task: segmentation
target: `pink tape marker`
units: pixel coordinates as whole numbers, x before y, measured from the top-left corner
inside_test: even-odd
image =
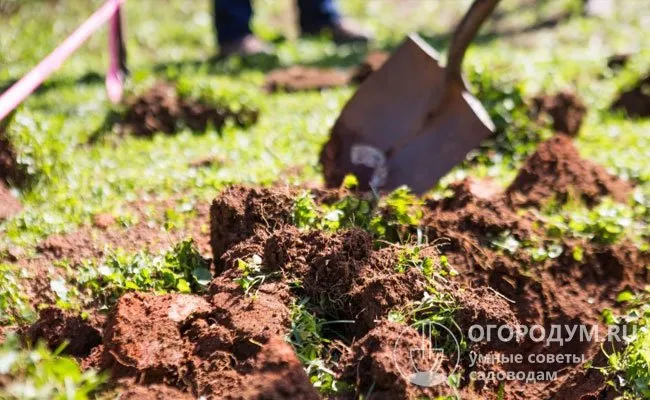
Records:
[[[108,0],[94,13],[61,44],[44,59],[32,70],[0,96],[0,121],[4,118],[32,93],[42,82],[61,66],[63,62],[87,40],[89,36],[116,14],[122,4],[126,0]],[[114,85],[110,90],[114,91],[112,95],[108,93],[112,100],[119,97],[116,94]],[[118,93],[121,93],[121,85]],[[113,81],[111,85],[116,84]]]

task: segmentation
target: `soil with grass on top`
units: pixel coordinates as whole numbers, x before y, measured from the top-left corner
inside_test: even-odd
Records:
[[[613,110],[624,110],[628,116],[636,118],[642,118],[650,116],[650,75],[647,76],[639,80],[639,82],[632,88],[620,94],[620,96],[616,99],[612,105]]]
[[[273,92],[283,91],[286,92],[292,92],[312,90],[319,90],[343,86],[347,84],[349,79],[348,74],[342,71],[334,69],[327,69],[298,66],[293,66],[286,69],[279,69],[271,71],[266,77],[264,87],[266,91]]]
[[[527,159],[514,180],[507,190],[508,199],[516,206],[540,206],[543,202],[553,199],[561,203],[565,202],[572,196],[585,202],[589,205],[595,205],[604,196],[609,196],[620,202],[626,202],[631,192],[632,187],[629,183],[610,174],[602,167],[588,160],[581,158],[571,139],[563,135],[557,135],[539,145],[537,151]]]
[[[231,121],[241,126],[247,126],[255,122],[258,117],[258,111],[244,109],[237,111],[232,110],[227,106],[218,106],[207,104],[191,99],[185,99],[179,96],[174,85],[166,82],[158,82],[141,95],[127,100],[127,109],[120,123],[121,130],[139,136],[150,136],[157,132],[163,132],[169,134],[175,133],[184,125],[195,131],[204,131],[209,124],[219,130],[225,125],[227,121]]]
[[[553,129],[558,132],[573,136],[577,135],[587,112],[586,107],[581,99],[574,92],[564,91],[553,95],[541,95],[533,98],[534,112],[538,117],[548,115],[551,119]]]
[[[191,397],[264,399],[320,399],[293,348],[284,339],[291,332],[294,303],[308,297],[308,311],[328,322],[329,353],[335,359],[334,376],[350,387],[338,398],[353,398],[372,392],[374,398],[413,398],[438,395],[443,388],[425,388],[410,384],[401,361],[408,360],[407,349],[421,343],[421,331],[390,320],[391,313],[421,301],[425,292],[432,289],[446,294],[453,304],[454,320],[464,333],[472,326],[504,325],[514,330],[520,326],[593,325],[602,330],[600,310],[618,308],[615,297],[619,291],[641,289],[648,280],[647,256],[630,243],[600,244],[583,239],[564,239],[560,255],[534,264],[524,248],[510,254],[492,245],[494,238],[506,231],[520,242],[533,237],[548,240],[535,213],[522,210],[519,205],[537,207],[549,198],[562,199],[574,192],[590,205],[607,195],[617,198],[620,182],[593,163],[581,159],[567,136],[559,135],[540,145],[510,187],[502,191],[492,183],[467,180],[451,185],[452,196],[425,202],[420,229],[427,245],[421,245],[420,254],[437,260],[442,253],[459,275],[433,283],[418,269],[395,270],[406,245],[379,244],[368,232],[354,227],[333,233],[294,227],[291,215],[299,188],[230,186],[222,191],[210,205],[210,245],[214,259],[214,278],[204,295],[129,293],[121,297],[101,326],[92,326],[101,336],[99,341],[81,340],[69,327],[84,320],[50,309],[31,330],[53,345],[67,339],[77,343],[83,367],[111,371],[112,383],[136,394],[150,386],[153,393],[166,392]],[[614,395],[613,389],[580,362],[506,365],[471,364],[465,355],[460,362],[465,380],[470,372],[527,372],[541,370],[557,373],[556,381],[510,382],[504,389],[505,398],[512,399],[602,396]],[[601,342],[540,343],[525,338],[511,341],[485,340],[469,344],[468,350],[501,355],[571,353],[602,366]],[[38,248],[45,260],[72,258],[88,245],[78,236],[47,240]],[[498,383],[486,382],[469,385],[463,379],[458,390],[464,398],[497,399]],[[260,262],[258,273],[266,277],[247,290],[241,285],[241,261],[249,262],[255,255]],[[315,190],[315,202],[332,203],[344,193],[338,191]],[[129,235],[114,225],[97,232],[124,237]],[[131,248],[151,238],[131,236]],[[454,368],[449,355],[441,365],[447,373]],[[580,261],[570,251],[577,246],[584,250]],[[208,234],[190,229],[195,240]],[[207,224],[207,205],[202,205],[201,216]]]

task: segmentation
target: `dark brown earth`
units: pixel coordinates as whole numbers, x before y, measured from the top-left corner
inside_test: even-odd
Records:
[[[73,313],[64,311],[54,307],[48,307],[40,311],[38,321],[30,327],[27,333],[29,340],[33,343],[42,340],[46,342],[50,348],[56,349],[66,342],[68,343],[63,350],[63,354],[69,354],[78,357],[83,357],[88,356],[91,350],[101,343],[101,332],[88,321]]]
[[[27,177],[25,167],[18,162],[17,153],[6,132],[7,126],[10,123],[11,117],[9,117],[4,121],[0,121],[0,182],[8,185],[20,187],[25,186]]]
[[[517,176],[507,190],[507,194],[511,203],[517,206],[539,206],[546,201],[553,200],[563,203],[572,197],[583,201],[590,205],[595,205],[604,196],[609,196],[618,201],[626,202],[632,189],[630,184],[611,175],[602,167],[590,161],[581,158],[571,139],[563,135],[556,135],[540,145],[535,153],[527,159]]]
[[[631,89],[623,93],[616,99],[612,105],[612,108],[616,110],[624,110],[629,117],[638,118],[650,117],[650,75],[643,78]]]
[[[19,212],[22,208],[20,201],[15,197],[2,181],[0,181],[0,222],[10,217]]]
[[[320,90],[347,85],[349,79],[348,74],[342,71],[334,69],[326,69],[297,66],[293,66],[286,69],[278,69],[270,72],[267,76],[264,86],[265,90],[272,92],[284,91],[285,92],[292,92],[312,90]]]
[[[543,245],[559,242],[547,237],[537,213],[519,207],[538,207],[549,199],[566,200],[571,193],[594,205],[606,194],[622,201],[629,186],[606,173],[601,167],[580,158],[569,137],[559,134],[543,144],[525,164],[512,185],[503,192],[494,183],[466,180],[451,185],[452,196],[426,202],[420,228],[424,241],[419,254],[437,260],[442,253],[458,275],[431,282],[416,268],[408,268],[402,273],[395,269],[406,246],[377,243],[368,232],[353,228],[334,233],[299,229],[292,225],[293,202],[300,189],[282,186],[265,188],[231,186],[220,193],[209,208],[201,203],[183,231],[201,243],[204,252],[213,251],[215,275],[205,295],[129,293],[121,298],[101,325],[89,324],[75,315],[48,308],[29,332],[54,346],[66,339],[73,341],[68,351],[81,357],[82,365],[112,372],[111,382],[131,396],[183,396],[238,399],[319,399],[294,351],[284,339],[291,331],[291,314],[295,301],[309,297],[308,311],[328,322],[326,334],[332,341],[325,356],[336,360],[335,376],[352,389],[335,398],[348,399],[372,393],[371,399],[408,399],[442,394],[442,386],[428,390],[408,383],[411,349],[422,344],[422,332],[389,320],[389,311],[404,310],[421,300],[427,289],[443,294],[454,310],[453,319],[465,335],[472,324],[506,326],[512,329],[538,324],[548,329],[553,325],[601,325],[601,309],[619,309],[615,297],[624,289],[640,290],[648,280],[648,256],[626,241],[611,245],[593,243],[586,239],[564,239],[559,256],[534,263],[527,249],[520,247],[510,253],[494,245],[495,238],[506,232],[521,243],[535,238]],[[616,394],[599,372],[579,364],[471,364],[463,357],[462,398],[497,400],[498,382],[467,384],[470,372],[557,371],[556,381],[514,381],[505,386],[503,399],[610,398]],[[38,247],[42,267],[62,258],[77,261],[102,255],[98,243],[119,243],[129,248],[156,247],[161,238],[159,228],[149,228],[144,218],[128,230],[114,223],[48,239]],[[506,355],[571,353],[602,366],[601,342],[539,343],[526,337],[511,341],[489,340],[469,344],[468,351]],[[246,293],[236,280],[242,277],[239,260],[248,262],[257,255],[265,278]],[[332,203],[344,192],[314,190],[316,202]],[[449,372],[453,367],[453,354],[445,354],[440,367]],[[576,261],[571,252],[576,247],[583,249],[583,257]]]
[[[574,92],[564,91],[553,95],[543,95],[535,97],[533,100],[534,109],[533,114],[539,117],[548,115],[551,119],[553,129],[558,132],[573,136],[577,135],[587,112],[587,109],[583,102]]]
[[[138,136],[150,136],[157,132],[163,132],[169,134],[176,132],[181,126],[185,125],[194,130],[204,131],[209,123],[218,130],[222,128],[228,120],[242,126],[247,126],[255,122],[259,116],[257,111],[245,108],[236,112],[225,106],[217,106],[205,104],[198,101],[180,98],[173,84],[158,82],[141,95],[127,100],[127,110],[120,123],[122,130]]]

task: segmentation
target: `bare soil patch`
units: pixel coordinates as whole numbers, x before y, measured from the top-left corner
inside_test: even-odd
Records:
[[[267,76],[264,86],[265,90],[272,92],[282,91],[287,92],[293,92],[311,90],[319,90],[337,87],[346,85],[349,79],[347,73],[336,69],[326,69],[297,66],[293,66],[286,69],[278,69],[270,72]]]
[[[573,92],[564,91],[553,95],[544,95],[538,96],[533,99],[534,113],[539,117],[547,114],[551,119],[553,129],[558,132],[573,136],[577,135],[587,112],[587,109],[582,100]]]
[[[120,123],[121,129],[137,136],[150,136],[157,132],[163,132],[169,134],[175,133],[182,126],[186,126],[193,130],[202,131],[210,124],[218,130],[222,128],[228,120],[242,126],[246,126],[256,122],[258,115],[257,111],[246,109],[235,111],[226,106],[215,106],[188,99],[183,99],[177,94],[176,89],[171,83],[158,82],[141,95],[127,100],[127,110]]]
[[[616,110],[624,110],[631,118],[642,118],[650,116],[650,74],[640,80],[634,87],[627,91],[622,93],[612,104],[612,108]]]

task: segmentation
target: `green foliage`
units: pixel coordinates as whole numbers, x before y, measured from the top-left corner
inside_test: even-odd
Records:
[[[422,217],[422,201],[412,194],[408,188],[401,187],[381,198],[377,204],[371,199],[351,194],[346,194],[332,204],[317,204],[309,191],[304,192],[295,200],[293,215],[293,222],[297,227],[336,231],[344,228],[357,227],[370,231],[376,238],[394,241],[400,240],[403,234],[407,234],[418,226]],[[352,179],[348,177],[349,184],[353,184]]]
[[[626,344],[621,350],[613,351],[607,355],[608,361],[607,367],[600,369],[610,378],[609,383],[622,393],[622,398],[627,400],[638,399],[650,399],[650,292],[647,290],[637,294],[628,291],[620,292],[616,300],[626,304],[627,313],[622,316],[614,316],[611,311],[605,310],[604,314],[608,324],[626,325],[627,329],[623,331],[629,335],[626,339]]]
[[[514,168],[529,155],[533,153],[538,143],[550,137],[550,130],[536,126],[535,122],[531,120],[529,108],[525,100],[523,83],[514,81],[508,81],[503,74],[494,74],[490,71],[482,68],[469,69],[468,78],[472,85],[476,96],[482,103],[495,125],[496,133],[493,138],[484,142],[482,149],[472,155],[472,162],[479,163],[487,166],[500,164],[508,168]]]
[[[327,365],[333,362],[327,350],[332,341],[322,336],[325,324],[350,322],[348,321],[327,321],[316,316],[308,310],[309,299],[305,298],[294,304],[291,310],[291,329],[287,339],[294,349],[299,359],[303,363],[313,385],[323,394],[335,394],[349,390],[347,385],[335,379],[335,373]]]
[[[246,260],[238,259],[237,262],[237,268],[241,275],[235,281],[244,291],[246,295],[250,295],[251,290],[263,284],[266,279],[278,275],[278,272],[268,273],[262,272],[262,260],[260,256],[256,255],[253,255]]]
[[[25,270],[19,270],[13,266],[0,263],[0,326],[20,324],[29,322],[35,320],[35,314],[29,303],[24,289],[20,284],[21,280],[26,279]]]
[[[91,370],[82,371],[77,362],[71,357],[59,355],[60,350],[52,352],[41,342],[33,349],[21,349],[19,337],[10,334],[0,348],[0,378],[3,382],[0,392],[0,398],[7,399],[22,399],[81,400],[93,398],[93,393],[97,391],[105,381],[106,377]],[[10,382],[5,385],[5,378],[9,378]]]
[[[153,255],[145,251],[130,254],[121,249],[110,251],[101,262],[85,262],[72,273],[72,281],[70,285],[61,279],[51,280],[51,288],[57,295],[59,305],[65,307],[73,307],[81,297],[82,303],[85,295],[89,294],[107,307],[114,303],[121,295],[128,291],[152,291],[159,294],[172,292],[191,293],[199,293],[204,291],[211,279],[208,262],[203,258],[195,247],[192,238],[182,241],[169,250],[158,255]]]
[[[622,239],[626,233],[635,234],[632,232],[634,216],[633,210],[629,206],[606,199],[590,211],[585,207],[562,209],[556,214],[545,217],[546,228],[548,235],[559,239],[567,237],[578,237],[585,238],[594,242],[604,244],[613,244]]]
[[[450,266],[449,262],[445,256],[440,256],[436,258],[425,256],[421,254],[422,246],[408,246],[408,245],[403,248],[398,257],[398,261],[394,269],[399,273],[404,273],[411,268],[415,268],[422,272],[425,277],[429,279],[433,279],[437,276],[447,277],[448,276],[455,276],[459,273]],[[433,253],[437,255],[437,251]]]

